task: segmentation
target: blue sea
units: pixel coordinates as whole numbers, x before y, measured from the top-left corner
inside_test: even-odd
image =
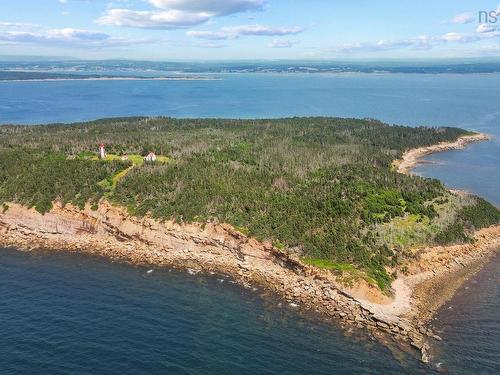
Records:
[[[1,250],[0,259],[0,372],[8,374],[29,373],[90,373],[111,374],[134,373],[163,374],[261,374],[334,374],[339,373],[394,374],[407,373],[496,374],[500,366],[500,305],[498,276],[500,261],[498,257],[475,278],[440,312],[436,325],[444,337],[431,366],[425,366],[413,357],[378,344],[361,331],[346,335],[334,324],[326,324],[315,317],[301,314],[272,297],[234,285],[228,279],[160,270],[148,275],[145,269],[112,263],[102,259],[63,253],[24,253],[12,250]],[[0,82],[0,124],[34,124],[91,120],[104,117],[146,115],[181,117],[265,118],[299,116],[331,116],[376,118],[392,124],[439,126],[457,126],[490,134],[492,141],[473,145],[464,150],[431,155],[416,170],[417,174],[441,179],[451,187],[469,190],[500,206],[500,74],[260,74],[217,74],[218,80],[194,81],[74,81]]]

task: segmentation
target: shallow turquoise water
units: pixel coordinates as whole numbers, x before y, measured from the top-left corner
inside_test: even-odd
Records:
[[[156,270],[151,278],[144,275],[145,270],[72,254],[26,254],[13,251],[0,251],[0,367],[3,373],[92,373],[167,373],[423,373],[432,371],[405,354],[398,360],[387,349],[361,335],[361,339],[346,337],[336,327],[322,324],[312,317],[302,317],[292,310],[277,306],[279,302],[217,279]],[[470,190],[500,205],[500,109],[500,75],[414,75],[410,74],[296,75],[222,75],[220,81],[75,81],[53,82],[0,82],[0,123],[39,123],[89,120],[103,117],[137,115],[163,115],[179,117],[230,117],[241,118],[322,115],[377,118],[392,123],[413,125],[450,125],[487,132],[493,136],[493,141],[470,146],[465,150],[438,154],[427,157],[432,163],[419,166],[416,173],[441,179],[451,186]],[[478,278],[481,292],[459,298],[439,321],[446,341],[439,345],[441,371],[452,373],[494,373],[500,366],[500,302],[497,289],[489,281],[498,279],[498,267],[487,267]],[[469,315],[474,317],[473,329],[463,329]],[[475,302],[473,311],[469,301],[473,296]]]

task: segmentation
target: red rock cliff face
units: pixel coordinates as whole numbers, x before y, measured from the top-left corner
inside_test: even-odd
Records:
[[[178,224],[171,221],[160,222],[151,218],[139,218],[129,215],[124,209],[115,207],[103,201],[95,212],[88,207],[82,210],[69,205],[64,207],[56,204],[52,210],[44,215],[19,205],[10,204],[8,210],[0,215],[0,245],[30,249],[45,248],[55,250],[76,251],[99,255],[118,260],[155,266],[171,266],[229,274],[242,284],[259,283],[290,303],[307,309],[311,309],[349,324],[384,331],[407,341],[411,335],[413,342],[420,342],[421,336],[412,335],[412,330],[406,321],[394,316],[385,316],[378,311],[371,311],[352,296],[348,290],[338,283],[332,274],[301,263],[299,259],[275,248],[269,243],[261,243],[245,236],[224,224]]]
[[[410,301],[412,289],[400,295],[395,285],[396,298],[390,299],[372,287],[367,294],[365,289],[359,294],[359,288],[349,289],[339,283],[331,273],[304,264],[296,257],[279,250],[268,243],[262,243],[247,237],[225,224],[179,224],[172,221],[161,222],[148,217],[140,218],[129,215],[123,208],[115,207],[103,200],[96,211],[86,207],[83,211],[70,205],[63,207],[57,203],[52,210],[44,215],[20,205],[10,204],[8,209],[0,215],[0,245],[31,249],[41,248],[90,253],[121,261],[160,267],[165,266],[228,274],[241,284],[258,283],[292,304],[321,313],[328,317],[337,318],[342,323],[368,329],[372,332],[389,334],[398,342],[410,343],[417,348],[424,346],[424,335],[432,335],[419,317],[419,301]],[[442,248],[428,248],[410,264],[410,275],[406,280],[412,281],[413,287],[421,281],[448,270],[452,271],[487,253],[487,246],[499,245],[500,226],[478,231],[476,244]],[[395,284],[404,284],[405,280],[400,279]]]
[[[17,205],[9,205],[9,209],[0,216],[0,224],[3,235],[3,243],[30,248],[40,247],[55,248],[59,243],[62,249],[90,252],[139,263],[182,265],[192,264],[195,268],[208,270],[224,268],[232,269],[257,269],[277,273],[285,262],[297,267],[297,271],[301,271],[300,262],[295,262],[268,244],[259,243],[242,235],[227,225],[205,224],[177,224],[171,221],[162,222],[149,218],[138,218],[130,215],[120,208],[114,207],[104,201],[95,212],[88,207],[82,210],[69,205],[64,207],[57,205],[48,213],[42,215],[33,210]]]

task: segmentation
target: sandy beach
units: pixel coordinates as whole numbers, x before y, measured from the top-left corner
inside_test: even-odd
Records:
[[[463,136],[453,142],[444,142],[434,145],[409,150],[403,154],[402,159],[395,161],[393,165],[396,170],[400,173],[406,174],[410,174],[412,170],[419,162],[422,157],[434,153],[462,149],[466,147],[469,144],[477,142],[486,141],[490,139],[488,135],[481,133]]]

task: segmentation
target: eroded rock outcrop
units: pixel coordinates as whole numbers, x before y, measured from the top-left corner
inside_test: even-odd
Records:
[[[200,224],[179,224],[172,221],[161,222],[149,217],[140,218],[130,215],[123,209],[102,201],[96,211],[87,206],[83,211],[70,205],[55,204],[53,209],[44,215],[20,205],[10,204],[8,209],[0,215],[0,245],[29,249],[45,249],[81,252],[103,256],[115,260],[158,267],[164,266],[227,274],[243,285],[258,283],[293,305],[337,319],[344,325],[368,329],[375,335],[384,339],[391,337],[398,343],[403,343],[425,352],[427,337],[440,339],[427,327],[427,322],[436,310],[446,299],[440,294],[450,278],[461,269],[467,271],[476,263],[491,254],[493,248],[500,248],[500,225],[476,232],[476,243],[447,247],[424,248],[408,265],[409,275],[399,277],[393,284],[394,296],[390,298],[372,286],[359,284],[350,288],[340,284],[332,273],[302,263],[299,258],[276,248],[270,243],[261,243],[238,232],[231,225],[210,223]]]
[[[400,341],[412,342],[415,347],[421,347],[423,335],[413,329],[409,321],[391,313],[385,313],[380,309],[374,309],[372,303],[356,297],[345,287],[339,283],[331,273],[302,263],[299,258],[273,247],[271,243],[261,243],[242,234],[229,225],[209,223],[203,224],[179,224],[172,221],[161,222],[148,217],[138,218],[130,215],[122,208],[114,207],[107,202],[102,202],[96,211],[86,207],[83,211],[70,205],[63,206],[56,204],[52,210],[44,215],[20,205],[10,204],[9,209],[0,215],[0,245],[29,249],[45,248],[55,250],[76,251],[99,255],[116,260],[159,267],[166,266],[228,274],[242,284],[259,283],[293,305],[318,312],[347,324],[386,334]]]

